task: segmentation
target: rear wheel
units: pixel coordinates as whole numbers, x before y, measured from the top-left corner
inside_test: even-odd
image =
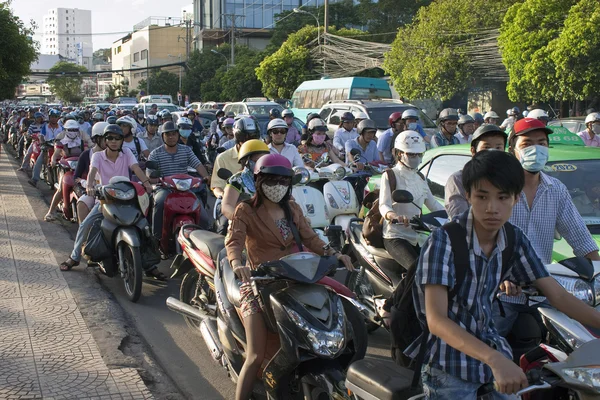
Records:
[[[129,299],[133,302],[137,302],[141,294],[142,286],[142,261],[139,248],[131,246],[121,242],[122,250],[124,267],[125,271],[124,282],[125,289]]]
[[[359,272],[362,267],[358,261],[353,264],[354,270],[350,272],[347,276],[346,281],[346,286],[354,293],[355,293],[359,301],[363,302],[363,299],[372,296],[372,289],[367,279],[366,274],[362,274],[362,279],[359,280],[360,277]],[[365,318],[367,332],[371,333],[378,329],[380,325],[366,319]]]
[[[180,301],[200,310],[208,315],[214,315],[214,313],[208,309],[208,305],[214,305],[216,304],[214,291],[210,287],[204,276],[199,274],[196,269],[192,269],[183,277],[180,289]],[[195,331],[200,333],[200,322],[184,316],[187,325]]]

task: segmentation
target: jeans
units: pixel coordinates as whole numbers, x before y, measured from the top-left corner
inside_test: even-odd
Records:
[[[162,236],[164,203],[166,199],[170,192],[169,190],[161,189],[154,193],[153,197],[154,201],[152,215],[152,230],[154,237],[158,240],[160,240]],[[203,229],[208,230],[209,227],[208,214],[203,204],[200,204],[200,219],[199,226]],[[202,203],[201,199],[198,200]]]
[[[33,142],[28,148],[26,154],[23,158],[23,160],[21,166],[23,169],[30,167],[29,166],[30,159],[33,151]],[[20,147],[19,154],[22,154],[22,151]],[[38,159],[40,158],[39,156]]]
[[[32,176],[32,180],[35,182],[39,181],[41,172],[43,166],[44,160],[44,153],[41,153],[36,160],[36,162],[33,169]],[[48,179],[48,177],[45,178]]]
[[[540,313],[536,311],[538,307],[548,306],[548,302],[544,302],[531,305],[525,304],[518,304],[502,302],[502,307],[504,311],[504,315],[503,317],[500,308],[500,301],[493,301],[493,319],[495,327],[501,336],[506,337],[511,332],[512,328],[520,313],[528,313],[534,316],[541,328],[544,325]]]
[[[422,376],[423,390],[425,394],[425,398],[429,400],[477,400],[477,392],[482,385],[481,383],[475,383],[466,381],[448,374],[443,371],[425,364],[422,368]],[[518,400],[519,396],[503,394],[493,391],[487,395],[486,399],[495,400]]]
[[[384,237],[383,242],[385,248],[392,257],[404,268],[408,270],[413,266],[414,262],[418,259],[420,251],[420,247],[411,245],[408,241],[398,238],[388,239]]]
[[[81,259],[82,248],[84,243],[87,239],[90,230],[94,222],[98,219],[102,218],[102,214],[100,209],[100,205],[98,202],[92,209],[88,215],[81,223],[79,227],[77,232],[73,250],[70,257],[73,260],[79,262]]]

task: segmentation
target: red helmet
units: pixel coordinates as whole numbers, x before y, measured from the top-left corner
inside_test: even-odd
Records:
[[[389,123],[390,127],[392,127],[394,123],[402,118],[402,112],[393,112],[389,117]]]
[[[293,177],[294,173],[290,161],[285,157],[281,155],[277,154],[268,154],[261,157],[256,163],[254,170],[254,174],[257,175],[262,173],[276,175]]]

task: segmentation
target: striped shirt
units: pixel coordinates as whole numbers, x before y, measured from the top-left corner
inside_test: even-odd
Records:
[[[165,144],[159,147],[150,153],[149,157],[149,161],[156,161],[159,165],[160,173],[162,177],[178,174],[187,174],[188,167],[197,168],[200,162],[193,152],[191,148],[185,145],[178,144],[176,153],[167,153]],[[149,177],[153,170],[147,169],[147,174]]]
[[[448,317],[458,325],[476,338],[499,351],[508,358],[512,360],[512,350],[504,338],[499,335],[494,326],[492,315],[492,303],[496,295],[498,286],[502,280],[502,252],[506,245],[506,234],[503,227],[498,233],[496,246],[488,259],[482,251],[473,227],[473,213],[469,210],[459,216],[457,220],[467,231],[467,243],[469,250],[470,268],[466,273],[464,282],[459,283],[457,297],[448,300]],[[418,317],[422,324],[426,324],[424,291],[426,285],[444,285],[450,290],[455,286],[455,269],[452,249],[448,235],[443,229],[435,229],[423,247],[416,272],[413,296]],[[487,383],[492,381],[493,377],[491,368],[482,362],[456,350],[437,337],[430,334],[426,346],[425,364],[438,369],[463,380],[476,383]],[[508,273],[509,279],[522,286],[549,275],[526,236],[520,229],[515,228],[515,237],[514,262]],[[406,349],[405,353],[413,358],[418,355],[421,339],[420,337]]]
[[[444,146],[450,145],[461,144],[460,143],[459,139],[455,136],[451,136],[450,140],[440,131],[439,131],[432,137],[431,142],[431,148],[439,147]]]

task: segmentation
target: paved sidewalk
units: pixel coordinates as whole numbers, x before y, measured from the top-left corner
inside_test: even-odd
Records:
[[[16,176],[16,172],[4,151],[0,154],[0,399],[151,399],[152,395],[146,387],[135,369],[129,368],[109,370],[102,359],[98,347],[86,325],[32,209]]]

